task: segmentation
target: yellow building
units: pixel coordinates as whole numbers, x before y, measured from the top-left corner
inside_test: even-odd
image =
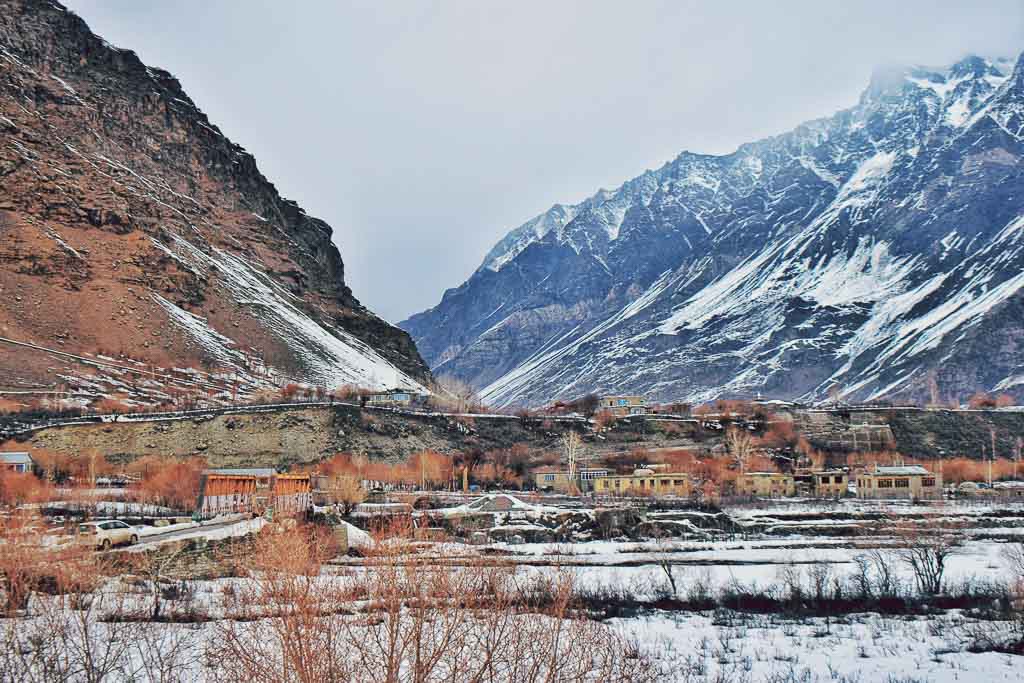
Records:
[[[608,412],[617,417],[624,417],[634,415],[646,415],[647,409],[645,398],[641,396],[624,396],[609,396],[601,397],[599,401],[599,410]]]
[[[570,482],[568,470],[556,467],[540,467],[533,470],[536,490],[549,490],[564,493],[570,492],[574,488],[586,491],[591,489],[597,479],[608,475],[611,471],[605,468],[583,467],[578,468],[575,482]]]
[[[816,497],[825,498],[838,498],[847,495],[849,480],[849,475],[845,472],[841,470],[828,470],[826,471],[812,472],[811,475],[813,483],[813,492]]]
[[[597,495],[628,496],[644,495],[651,496],[670,495],[674,496],[689,497],[692,493],[692,484],[687,474],[677,473],[656,472],[649,469],[639,469],[630,475],[612,475],[600,477],[594,480],[594,490]]]
[[[794,478],[790,475],[770,472],[747,472],[738,476],[735,483],[737,495],[743,497],[757,497],[772,498],[793,496],[796,490]]]
[[[918,465],[910,466],[875,466],[873,470],[863,472],[856,477],[858,498],[881,499],[903,498],[908,499],[937,499],[942,497],[942,483],[941,474],[935,474]]]

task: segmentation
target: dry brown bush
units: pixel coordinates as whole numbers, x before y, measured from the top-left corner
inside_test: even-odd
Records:
[[[768,427],[761,439],[761,445],[768,447],[773,447],[780,448],[788,446],[796,446],[798,438],[793,422],[789,420],[785,420],[770,418],[768,422]]]
[[[136,499],[142,502],[169,507],[178,510],[190,510],[194,508],[198,497],[201,476],[206,464],[204,460],[197,458],[191,458],[184,460],[171,460],[156,458],[157,462],[148,459],[135,463],[128,470],[137,472],[142,478],[139,484],[133,490]]]
[[[52,499],[52,488],[48,483],[29,473],[20,473],[7,470],[0,470],[0,505],[9,506],[16,506],[43,502]]]
[[[594,425],[597,432],[607,431],[611,429],[616,425],[618,419],[612,412],[605,410],[597,413],[594,418]]]
[[[962,545],[965,538],[961,524],[956,521],[940,515],[934,519],[915,521],[911,526],[898,529],[896,555],[911,569],[920,594],[937,595],[943,591],[945,573],[950,558],[962,552]]]
[[[408,528],[398,528],[377,539],[359,581],[345,582],[316,572],[316,540],[306,551],[294,540],[284,545],[260,545],[256,563],[259,579],[231,595],[235,618],[219,622],[206,654],[213,680],[254,683],[334,681],[401,683],[513,681],[657,681],[669,671],[634,644],[605,626],[577,616],[573,598],[571,575],[560,571],[541,579],[523,580],[508,564],[480,561],[452,567],[412,554]]]

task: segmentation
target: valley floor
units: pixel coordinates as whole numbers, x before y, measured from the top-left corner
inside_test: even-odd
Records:
[[[355,531],[361,552],[332,559],[310,574],[294,525],[238,523],[152,537],[123,555],[143,561],[111,575],[88,598],[36,595],[22,614],[0,621],[0,638],[8,640],[0,660],[1,680],[18,680],[53,656],[75,668],[74,652],[101,654],[111,670],[94,680],[237,681],[246,651],[269,662],[250,682],[328,680],[287,674],[290,648],[298,648],[307,659],[344,668],[346,680],[383,680],[382,669],[359,669],[356,661],[387,661],[387,632],[408,640],[399,658],[408,674],[416,666],[409,647],[429,641],[432,649],[459,632],[458,651],[442,652],[445,665],[420,680],[476,680],[453,672],[493,650],[509,657],[496,680],[545,680],[547,673],[515,668],[532,658],[558,656],[642,663],[646,672],[595,669],[585,675],[564,671],[552,680],[592,680],[769,683],[835,681],[892,683],[1019,680],[1023,658],[1010,653],[1024,641],[1024,615],[1013,607],[1018,580],[1005,552],[1024,541],[1024,504],[920,506],[896,503],[889,526],[850,536],[848,525],[880,508],[853,501],[835,504],[767,502],[725,510],[731,520],[747,520],[742,533],[707,532],[708,537],[594,540],[568,543],[463,542],[456,535],[440,541],[371,541]],[[942,598],[931,599],[916,588],[914,571],[897,555],[903,523],[922,518],[957,523],[960,543],[948,560]],[[253,533],[244,568],[219,577],[160,572],[157,568],[185,542],[206,536],[201,546],[237,542],[245,532]],[[890,573],[889,602],[851,603],[862,580],[882,596],[880,569]],[[558,612],[558,586],[567,585],[573,608]],[[562,644],[544,641],[560,623],[571,630]],[[531,644],[492,636],[517,630],[529,635]],[[456,607],[475,596],[487,597],[481,608]],[[883,563],[864,569],[863,559],[871,553]],[[152,653],[160,652],[166,667],[161,676]],[[521,503],[522,511],[558,509]],[[597,641],[610,649],[593,654]]]

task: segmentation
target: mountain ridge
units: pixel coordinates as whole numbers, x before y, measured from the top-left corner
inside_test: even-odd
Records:
[[[942,69],[919,67],[877,70],[856,105],[720,156],[681,153],[661,167],[570,207],[557,205],[507,234],[463,285],[448,291],[438,305],[399,324],[410,331],[428,362],[438,374],[454,374],[475,384],[495,404],[536,403],[587,391],[641,391],[663,399],[705,400],[720,395],[776,394],[787,398],[816,399],[835,389],[853,398],[932,394],[958,395],[976,388],[1014,390],[1022,366],[1015,345],[999,367],[1002,377],[961,365],[944,373],[929,360],[916,378],[885,368],[867,372],[869,352],[885,352],[867,332],[878,324],[897,343],[891,328],[913,311],[886,312],[880,295],[905,295],[947,268],[929,248],[946,237],[952,254],[970,242],[950,227],[948,219],[923,215],[928,203],[969,215],[976,238],[991,239],[1024,212],[1012,188],[1020,173],[1021,61],[970,56]],[[727,276],[749,278],[774,264],[783,269],[762,283],[768,290],[745,292],[760,307],[747,326],[715,303],[716,285],[739,299]],[[992,281],[1006,285],[993,305],[1018,305],[1019,243],[1008,233],[1003,258],[1010,261]],[[802,282],[795,264],[780,257],[789,239],[797,253],[817,259]],[[770,362],[768,341],[756,343],[757,326],[793,347]],[[839,283],[822,279],[819,265],[831,263],[853,295],[825,295]],[[972,242],[964,258],[973,258],[982,242]],[[979,325],[953,326],[963,336]],[[987,285],[975,281],[970,293]],[[905,203],[912,196],[922,207]]]

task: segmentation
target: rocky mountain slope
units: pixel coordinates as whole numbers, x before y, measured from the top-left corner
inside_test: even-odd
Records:
[[[38,0],[0,0],[0,387],[11,398],[58,386],[80,402],[109,394],[140,403],[158,403],[179,394],[198,391],[210,395],[255,391],[290,379],[327,387],[348,383],[376,386],[425,382],[430,374],[407,334],[365,310],[345,284],[343,262],[331,239],[331,227],[282,197],[258,169],[253,157],[226,137],[192,102],[172,74],[144,65],[132,51],[115,48],[93,34],[81,19],[53,2]]]
[[[494,405],[535,404],[589,392],[641,392],[659,400],[761,395],[812,400],[837,392],[850,399],[921,398],[958,399],[979,388],[1024,395],[1024,104],[1024,60],[966,58],[950,67],[886,69],[875,74],[856,106],[718,157],[684,152],[667,164],[573,206],[558,205],[507,234],[465,284],[446,292],[440,304],[403,322],[436,374],[454,374],[475,384]]]

